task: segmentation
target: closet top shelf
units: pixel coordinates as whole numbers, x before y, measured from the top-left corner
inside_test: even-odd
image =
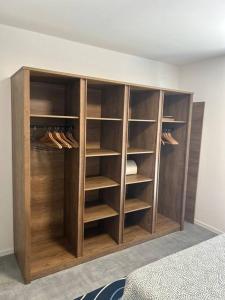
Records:
[[[38,114],[30,114],[30,117],[41,118],[54,118],[59,119],[57,118],[62,119],[79,119],[79,117],[77,116],[72,116],[56,115],[48,115],[42,114],[44,115]]]
[[[143,85],[135,83],[127,82],[123,82],[115,80],[111,80],[107,79],[99,78],[77,74],[63,72],[59,71],[55,71],[38,68],[31,67],[27,66],[22,66],[17,72],[12,75],[12,77],[16,75],[19,70],[26,70],[30,71],[32,77],[41,77],[39,76],[54,77],[59,79],[61,78],[65,78],[65,77],[71,80],[74,80],[85,79],[97,82],[101,82],[103,81],[106,83],[110,84],[127,85],[135,89],[157,90],[162,90],[165,94],[169,95],[178,94],[184,94],[191,95],[194,93],[192,92],[183,90],[173,89],[168,89],[160,87],[153,86],[147,85]]]

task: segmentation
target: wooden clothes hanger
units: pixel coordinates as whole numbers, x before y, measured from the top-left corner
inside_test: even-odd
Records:
[[[167,136],[169,139],[171,144],[176,145],[178,145],[179,144],[177,140],[172,136],[171,132],[169,132],[168,131]]]
[[[64,132],[60,132],[61,139],[62,137],[70,146],[71,144],[71,148],[74,148],[73,142],[69,140],[66,136]]]
[[[61,144],[59,143],[58,142],[53,136],[51,132],[48,130],[45,134],[40,140],[40,141],[49,147],[51,147],[61,149],[63,148]]]
[[[54,130],[52,133],[53,137],[62,145],[62,147],[71,149],[73,147],[65,140],[64,140],[60,133],[58,131]]]
[[[179,144],[173,137],[171,133],[172,132],[165,131],[164,133],[163,131],[162,138],[162,139],[164,143],[163,145],[166,143],[173,145],[177,145]]]
[[[75,140],[71,132],[69,131],[67,132],[66,133],[66,139],[67,137],[72,144],[74,149],[75,148],[78,148],[79,146],[78,142]]]

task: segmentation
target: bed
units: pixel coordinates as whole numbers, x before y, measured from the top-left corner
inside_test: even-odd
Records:
[[[197,299],[212,300],[221,299],[225,300],[225,233],[202,243],[167,257],[138,269],[129,275],[127,279],[124,293],[123,300],[188,300],[199,300]]]

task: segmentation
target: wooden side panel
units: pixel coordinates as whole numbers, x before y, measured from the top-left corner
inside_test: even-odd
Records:
[[[30,116],[29,98],[30,96],[29,79],[30,75],[28,70],[23,71],[21,70],[14,75],[11,80],[12,88],[12,136],[13,174],[13,178],[14,224],[14,248],[16,257],[26,283],[30,282],[31,278],[30,269],[30,254],[31,250],[30,242],[31,238],[30,231],[30,152],[30,134],[29,130]]]
[[[185,220],[189,222],[194,223],[195,206],[197,187],[198,177],[199,163],[201,146],[201,142],[203,122],[205,102],[194,102],[192,112],[192,124],[190,142],[189,160],[188,169],[187,190],[186,201]]]

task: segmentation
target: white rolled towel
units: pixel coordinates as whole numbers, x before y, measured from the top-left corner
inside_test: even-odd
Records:
[[[133,160],[127,160],[126,171],[126,175],[132,175],[137,174],[137,165],[135,161]]]

